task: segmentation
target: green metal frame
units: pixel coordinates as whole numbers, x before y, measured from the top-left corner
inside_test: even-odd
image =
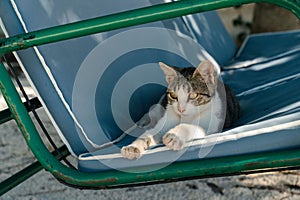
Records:
[[[39,162],[34,164],[30,170],[24,170],[16,176],[8,181],[0,183],[0,195],[6,192],[18,183],[28,178],[28,171],[33,170],[32,174],[43,168],[50,172],[58,179],[69,185],[83,187],[103,188],[119,186],[126,186],[130,184],[151,183],[164,181],[226,175],[253,172],[266,169],[277,169],[289,167],[296,167],[300,166],[300,149],[277,152],[261,153],[253,155],[233,156],[229,157],[191,161],[175,163],[156,171],[140,173],[128,173],[114,170],[96,173],[81,172],[63,165],[55,155],[48,151],[41,139],[27,111],[18,94],[12,81],[3,64],[0,62],[0,89],[6,101],[12,115],[19,127],[28,145]],[[278,5],[287,9],[293,13],[300,19],[300,0],[265,0],[261,1],[257,0],[183,0],[174,2],[134,10],[64,25],[32,32],[0,40],[0,56],[9,52],[45,44],[87,35],[140,24],[201,12],[240,5],[249,3],[264,2]],[[64,147],[64,155],[69,154]]]

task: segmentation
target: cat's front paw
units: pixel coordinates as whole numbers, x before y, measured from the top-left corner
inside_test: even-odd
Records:
[[[169,133],[166,133],[163,137],[163,144],[169,148],[175,151],[178,151],[183,149],[185,142],[185,141],[180,138],[180,137],[173,133],[167,132]]]
[[[121,152],[121,153],[124,158],[131,159],[136,159],[140,158],[142,153],[142,149],[141,149],[134,145],[130,145],[122,147]]]

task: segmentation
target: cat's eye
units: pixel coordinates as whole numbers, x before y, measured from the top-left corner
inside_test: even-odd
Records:
[[[192,100],[196,99],[198,97],[198,93],[195,93],[193,92],[189,94],[189,98]]]
[[[205,97],[209,98],[212,97],[208,94],[200,93],[200,95]]]
[[[170,98],[176,100],[177,98],[177,96],[175,92],[169,92],[168,94]]]

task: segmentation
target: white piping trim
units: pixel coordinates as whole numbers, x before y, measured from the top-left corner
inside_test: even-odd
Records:
[[[25,32],[28,33],[27,27],[26,26],[19,11],[17,6],[14,0],[10,0],[12,6],[15,12],[15,13],[17,16]]]
[[[255,37],[268,36],[272,35],[272,36],[276,35],[280,35],[286,33],[292,33],[299,32],[300,34],[300,31],[298,30],[290,30],[288,31],[283,31],[273,32],[261,33],[257,33],[249,35],[248,35],[242,44],[238,51],[236,55],[236,57],[240,56],[240,55],[244,49],[246,44],[247,44],[249,39]]]
[[[283,52],[277,55],[274,55],[270,57],[266,58],[258,58],[249,60],[245,60],[237,62],[236,64],[223,67],[222,68],[227,70],[234,69],[245,68],[255,64],[257,64],[265,62],[272,60],[278,59],[282,57],[288,56],[288,55],[296,53],[300,50],[300,48],[295,48],[297,49],[292,49],[286,52]],[[300,31],[298,30],[291,30],[289,31],[272,32],[266,33],[260,33],[248,35],[242,44],[235,56],[235,58],[239,57],[244,50],[248,42],[251,38],[267,36],[273,35],[272,36],[280,35],[286,33],[300,33]]]
[[[97,149],[104,148],[115,143],[119,141],[125,137],[127,131],[115,140],[101,145],[96,144],[91,140],[89,138],[85,132],[83,128],[72,111],[69,105],[64,97],[62,92],[59,87],[51,71],[44,58],[37,47],[33,47],[34,50],[37,55],[37,56],[41,63],[49,78],[60,98],[63,104],[67,110],[69,114],[73,120],[75,124],[80,130],[84,137],[87,141],[92,147]],[[10,0],[10,1],[17,16],[25,32],[28,33],[28,30],[20,12],[14,0]],[[61,132],[58,126],[53,119],[54,125],[55,124],[57,125],[55,126],[60,134],[59,134],[65,144],[68,144],[67,146],[68,146],[70,151],[73,152],[69,145],[67,141]],[[136,127],[129,128],[129,132],[131,130]],[[50,112],[47,113],[51,116]]]
[[[243,51],[245,47],[248,42],[248,41],[251,36],[248,35],[245,39],[240,47],[237,52],[235,56],[233,57],[239,57],[242,52]]]
[[[267,61],[272,61],[278,59],[294,54],[300,51],[300,48],[294,48],[296,49],[292,49],[286,52],[280,53],[280,54],[265,58],[263,57],[253,59],[249,60],[239,61],[233,65],[231,65],[223,67],[222,68],[227,70],[236,69],[246,68],[251,66],[254,65],[269,62]]]
[[[6,38],[8,38],[8,33],[4,25],[2,18],[0,18],[0,25],[1,29],[3,32]]]
[[[224,132],[220,134],[215,134],[209,135],[209,137],[201,139],[202,140],[193,141],[186,143],[185,148],[193,147],[194,146],[199,145],[203,145],[208,146],[212,144],[220,143],[224,142],[233,141],[243,138],[254,136],[277,131],[288,129],[300,126],[300,120],[295,120],[295,121],[283,123],[284,124],[272,125],[271,124],[267,127],[264,127],[259,129],[251,130],[235,134],[226,134],[226,132]],[[101,160],[118,158],[122,158],[124,157],[120,153],[116,153],[105,155],[95,155],[97,156],[92,155],[88,156],[90,154],[88,153],[84,154],[81,154],[78,159],[83,161],[86,160]],[[167,151],[171,149],[164,146],[162,147],[153,149],[145,151],[146,152],[142,155],[152,154],[163,151]]]
[[[240,93],[236,94],[236,96],[243,96],[248,95],[254,93],[258,91],[262,91],[262,90],[270,88],[273,85],[277,85],[281,83],[284,83],[290,80],[300,77],[300,73],[296,73],[298,74],[294,74],[287,77],[284,77],[280,79],[267,83],[257,86],[247,90]]]
[[[58,133],[64,144],[66,144],[67,147],[72,155],[76,156],[69,144],[63,135],[57,124],[50,113],[47,106],[46,105],[32,81],[30,76],[26,70],[26,69],[17,52],[15,51],[13,52],[12,52],[15,57],[27,80],[32,88],[34,92],[38,97],[44,109],[48,116],[54,127]],[[1,18],[0,21],[0,26],[2,29],[4,33],[6,38],[9,37],[9,34],[5,27],[4,23],[3,22]]]

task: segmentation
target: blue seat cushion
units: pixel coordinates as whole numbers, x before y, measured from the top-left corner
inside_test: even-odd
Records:
[[[130,144],[133,138],[129,136],[117,144],[105,149],[87,153],[80,155],[78,163],[79,169],[83,171],[98,171],[112,169],[118,169],[126,171],[132,171],[145,170],[145,166],[157,164],[157,168],[165,166],[175,161],[180,161],[236,155],[295,148],[300,147],[300,90],[298,89],[300,84],[300,50],[294,40],[289,40],[289,46],[285,36],[295,37],[300,35],[300,31],[275,34],[263,34],[251,36],[245,43],[238,56],[234,58],[230,65],[223,66],[222,79],[232,88],[240,103],[241,107],[241,116],[231,129],[225,130],[222,133],[210,135],[205,138],[191,142],[183,151],[172,151],[161,145],[147,151],[146,154],[137,160],[128,160],[123,158],[120,154],[120,148],[124,145]],[[277,44],[275,46],[280,47],[281,41],[289,51],[285,51],[280,57],[274,55],[280,52],[276,47],[272,55],[272,48],[261,41],[264,38],[269,41],[269,45]],[[253,46],[259,49],[259,56],[265,59],[261,62],[250,62],[258,57],[253,55],[254,51]],[[263,48],[267,49],[265,58]],[[249,58],[246,57],[249,50]]]
[[[17,52],[22,67],[50,117],[63,141],[73,155],[77,156],[82,153],[95,150],[93,144],[102,144],[117,138],[127,124],[129,116],[134,120],[138,119],[160,96],[164,79],[162,75],[158,73],[159,69],[156,63],[161,60],[171,64],[182,66],[196,64],[203,58],[210,54],[220,63],[225,63],[236,53],[236,47],[215,11],[198,14],[136,26],[78,38],[28,49]],[[3,0],[0,4],[0,16],[6,29],[8,36],[24,33],[50,27],[115,13],[153,5],[166,2],[165,1],[135,0],[129,1],[115,0],[113,5],[110,0],[91,0],[87,3],[80,0],[75,0],[71,2],[67,0],[56,1],[32,0],[25,1],[19,0]],[[129,79],[143,82],[142,85],[130,85]],[[191,48],[189,44],[194,44],[197,48]],[[117,114],[119,121],[114,121]],[[226,51],[219,51],[219,49],[226,49]],[[122,90],[117,86],[124,86]],[[131,91],[132,97],[128,96]]]

